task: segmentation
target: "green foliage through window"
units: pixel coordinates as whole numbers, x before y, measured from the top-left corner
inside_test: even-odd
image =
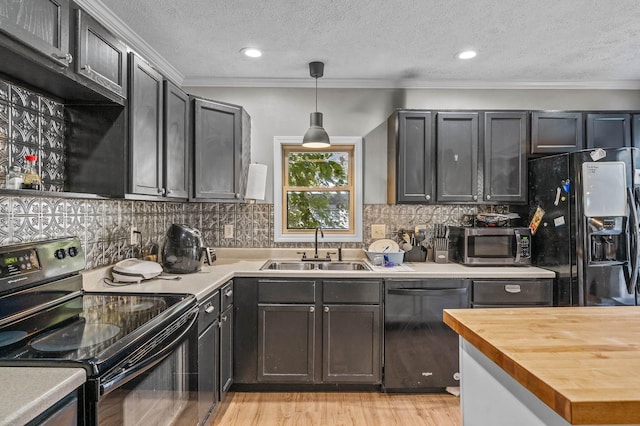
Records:
[[[298,148],[296,150],[288,151],[286,155],[287,167],[286,187],[287,230],[309,230],[318,227],[329,230],[350,230],[351,197],[349,177],[349,171],[350,151],[303,151]]]

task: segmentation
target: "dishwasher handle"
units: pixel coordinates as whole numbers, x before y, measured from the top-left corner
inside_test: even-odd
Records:
[[[388,289],[388,295],[414,296],[439,296],[462,295],[468,292],[468,287],[462,287],[460,288],[408,288]]]

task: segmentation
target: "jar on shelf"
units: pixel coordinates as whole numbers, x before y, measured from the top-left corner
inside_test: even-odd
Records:
[[[21,189],[24,179],[24,174],[19,164],[11,166],[7,175],[6,184],[6,189]]]
[[[37,170],[37,166],[36,162],[38,157],[34,155],[25,155],[25,167],[24,180],[22,184],[22,189],[42,190],[42,182],[39,174]]]

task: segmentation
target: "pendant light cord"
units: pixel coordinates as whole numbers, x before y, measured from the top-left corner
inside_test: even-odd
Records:
[[[318,82],[318,78],[316,76],[315,81],[315,111],[318,112],[317,93]]]

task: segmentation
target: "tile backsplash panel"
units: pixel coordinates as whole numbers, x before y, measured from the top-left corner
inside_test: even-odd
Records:
[[[65,173],[65,163],[64,144],[65,136],[64,105],[54,100],[5,81],[0,80],[0,187],[4,187],[6,173],[12,165],[17,164],[24,168],[25,163],[24,155],[37,155],[38,171],[43,181],[43,190],[50,191],[62,191],[64,187]]]
[[[161,249],[164,243],[166,231],[172,223],[181,223],[193,226],[201,230],[205,244],[212,247],[261,248],[311,248],[313,243],[275,243],[273,239],[274,204],[214,203],[183,203],[117,200],[102,200],[52,197],[0,196],[0,246],[16,243],[69,236],[78,236],[86,253],[87,269],[109,265],[126,258],[149,252],[154,243]],[[481,211],[504,210],[505,207],[488,207],[461,205],[416,206],[412,205],[364,205],[364,243],[343,243],[344,248],[365,248],[371,243],[370,224],[385,224],[388,238],[393,238],[397,229],[425,225],[430,229],[436,222],[451,225],[460,224],[464,214],[474,214]],[[135,226],[141,233],[142,247],[130,244],[130,229]],[[234,238],[224,238],[224,225],[232,225],[234,229]],[[320,242],[320,248],[335,248],[337,244]]]

